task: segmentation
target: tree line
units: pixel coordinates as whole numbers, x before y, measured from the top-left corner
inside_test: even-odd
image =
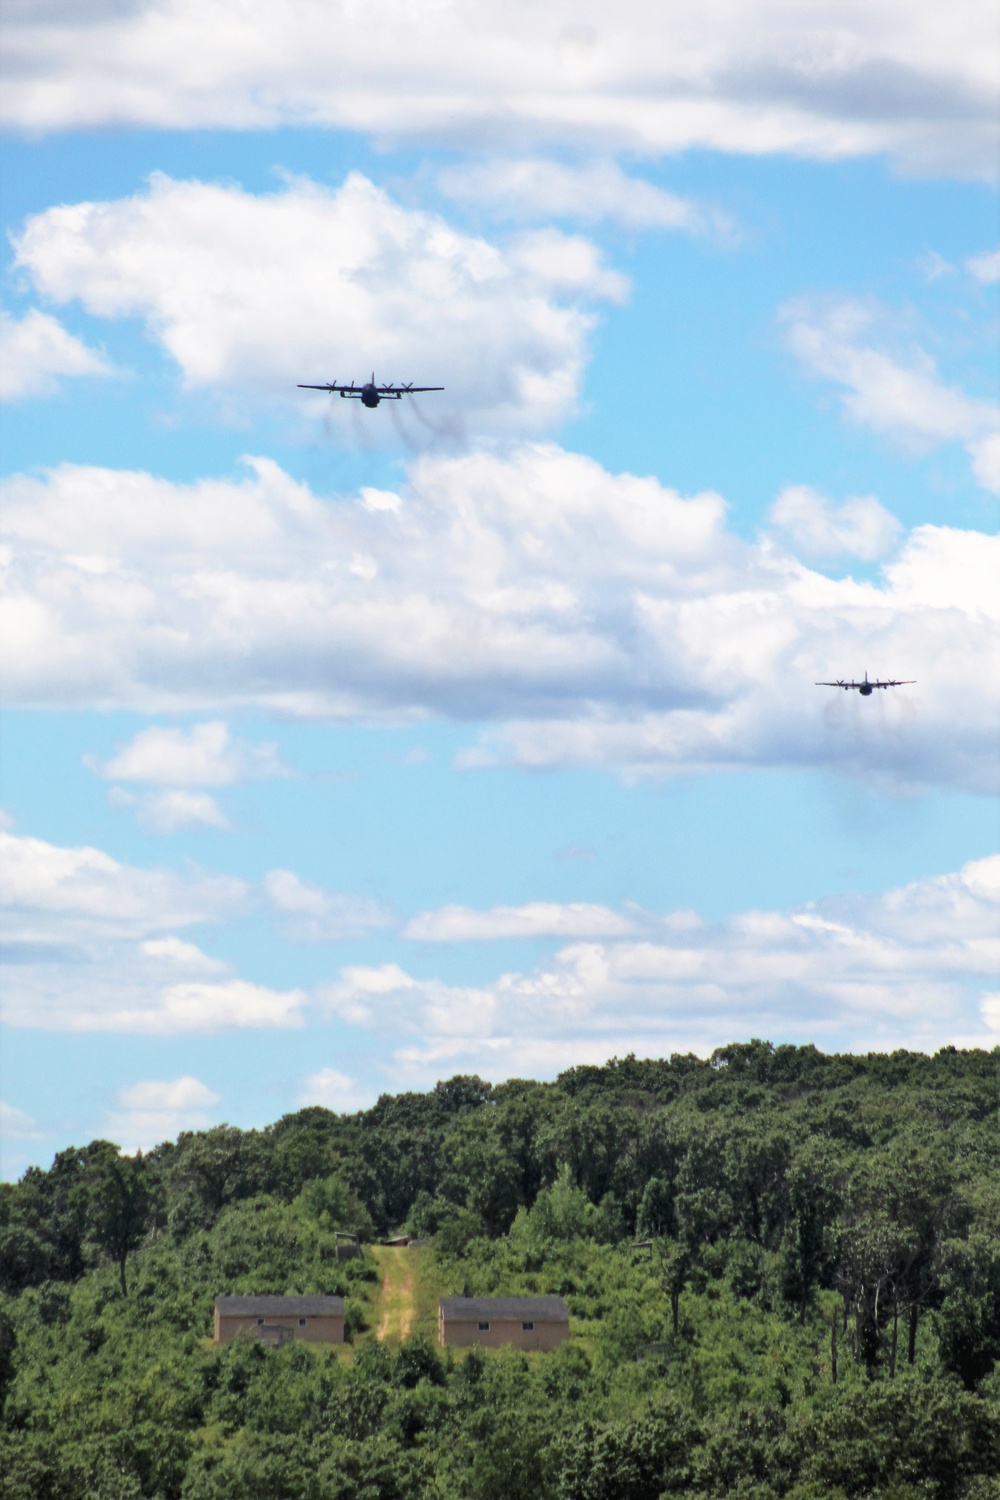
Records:
[[[946,1480],[913,1493],[979,1496],[972,1484],[1000,1474],[997,1367],[1000,1350],[1000,1050],[840,1057],[758,1041],[721,1048],[711,1058],[627,1059],[569,1070],[551,1084],[455,1077],[422,1094],[384,1095],[372,1109],[347,1116],[308,1107],[254,1132],[218,1125],[129,1157],[104,1140],[68,1150],[0,1190],[0,1388],[7,1393],[3,1422],[19,1454],[44,1430],[51,1402],[27,1366],[59,1327],[74,1329],[74,1354],[52,1356],[64,1379],[85,1383],[125,1327],[169,1326],[177,1338],[206,1338],[214,1295],[228,1291],[342,1291],[360,1363],[375,1360],[365,1314],[374,1263],[337,1261],[334,1231],[351,1229],[367,1242],[402,1228],[428,1240],[450,1291],[472,1293],[542,1291],[566,1294],[589,1365],[571,1378],[573,1354],[550,1366],[570,1386],[581,1383],[609,1420],[584,1431],[556,1391],[557,1421],[527,1420],[522,1397],[500,1397],[490,1420],[543,1494],[609,1500],[616,1494],[738,1494],[741,1477],[723,1481],[664,1456],[682,1430],[701,1448],[749,1391],[755,1422],[776,1407],[782,1428],[755,1440],[769,1455],[757,1494],[791,1495],[807,1481],[784,1451],[796,1422],[827,1420],[829,1403],[887,1402],[886,1391],[920,1381],[928,1411],[949,1409],[952,1432],[987,1448],[978,1468],[956,1456]],[[368,1437],[397,1443],[396,1477],[338,1490],[313,1452],[314,1494],[449,1494],[429,1423],[406,1433],[380,1417]],[[191,1419],[171,1418],[187,1456],[163,1483],[139,1476],[137,1496],[213,1494],[208,1450],[191,1448]],[[424,1351],[431,1364],[413,1386],[455,1433],[482,1419],[452,1410],[468,1375]],[[286,1367],[257,1349],[210,1356],[253,1372]],[[461,1494],[491,1493],[470,1448]],[[649,1482],[621,1478],[644,1443],[652,1455]],[[665,1375],[655,1361],[640,1367],[636,1354],[646,1346],[668,1351]],[[731,1375],[746,1360],[764,1372],[785,1361],[785,1375]],[[759,1346],[750,1359],[733,1330],[746,1324]],[[531,1465],[521,1451],[533,1431],[539,1439]],[[258,1431],[243,1407],[236,1431]],[[852,1484],[838,1482],[845,1495],[878,1493]],[[382,1400],[373,1374],[366,1399]]]

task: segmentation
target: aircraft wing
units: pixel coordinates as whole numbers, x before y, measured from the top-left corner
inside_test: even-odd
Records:
[[[827,682],[818,682],[814,684],[841,688],[845,690],[851,689],[860,690],[866,686],[871,689],[879,688],[883,689],[903,685],[912,685],[916,680],[880,680],[861,682],[840,680]]]
[[[349,391],[353,389],[358,391],[361,389],[356,386],[348,386],[335,383],[315,384],[302,384],[300,383],[297,388],[321,390],[326,392]]]
[[[413,394],[425,392],[444,391],[445,387],[417,387],[409,385],[401,386],[381,386],[377,388],[380,395],[385,394],[392,395]]]

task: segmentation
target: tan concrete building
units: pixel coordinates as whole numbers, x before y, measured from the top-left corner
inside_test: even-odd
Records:
[[[247,1331],[265,1343],[277,1346],[296,1340],[327,1344],[344,1342],[344,1303],[342,1297],[331,1295],[305,1296],[247,1296],[218,1296],[215,1306],[214,1341],[223,1345],[241,1331]]]
[[[569,1338],[569,1311],[561,1296],[542,1297],[446,1298],[440,1300],[438,1326],[439,1344],[457,1347],[481,1346],[496,1347],[508,1345],[524,1350],[553,1350]]]

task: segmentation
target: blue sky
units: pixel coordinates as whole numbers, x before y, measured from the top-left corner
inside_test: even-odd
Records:
[[[751,1035],[857,1050],[1000,1042],[997,960],[997,199],[991,178],[991,50],[923,6],[830,7],[805,31],[778,6],[726,3],[727,26],[680,5],[648,36],[642,6],[530,10],[456,2],[417,35],[398,6],[389,32],[302,0],[294,33],[268,46],[269,11],[249,5],[204,21],[190,2],[90,5],[68,26],[31,0],[12,19],[5,126],[3,443],[6,695],[0,758],[4,831],[3,1173],[103,1133],[130,1149],[220,1119],[259,1125],[309,1101],[349,1109],[458,1071],[547,1077],[584,1059],[710,1049]],[[446,385],[413,408],[364,410],[295,390],[296,382],[365,376]],[[865,702],[813,684],[866,670],[918,681]]]

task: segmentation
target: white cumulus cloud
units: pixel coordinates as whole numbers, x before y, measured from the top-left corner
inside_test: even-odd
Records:
[[[781,312],[788,346],[810,374],[830,380],[842,387],[841,401],[851,420],[897,440],[924,447],[957,441],[966,445],[978,483],[998,491],[997,450],[1000,409],[995,402],[970,396],[959,387],[942,382],[932,358],[917,345],[910,349],[905,359],[879,345],[881,314],[877,308],[848,300],[804,300],[789,303]]]
[[[103,763],[90,756],[85,761],[98,775],[117,781],[159,784],[164,790],[136,793],[116,785],[109,795],[113,806],[132,808],[139,823],[151,833],[170,834],[186,828],[208,828],[230,832],[232,825],[214,796],[204,791],[194,791],[191,787],[222,786],[252,779],[264,779],[288,774],[273,743],[252,745],[232,736],[225,722],[217,721],[193,725],[190,730],[160,725],[139,732],[109,760]]]
[[[719,211],[664,190],[643,179],[627,175],[613,160],[596,160],[576,165],[541,158],[497,159],[498,160],[448,167],[438,174],[437,185],[444,195],[462,202],[485,206],[499,217],[535,220],[569,219],[592,223],[606,218],[632,229],[665,229],[730,238],[734,232],[729,220]]]
[[[334,943],[366,936],[373,931],[392,925],[394,918],[391,910],[384,902],[351,894],[332,892],[305,881],[289,870],[273,870],[265,876],[264,889],[282,935],[296,943]]]
[[[65,847],[0,830],[0,893],[5,941],[9,944],[38,945],[65,945],[107,940],[138,940],[167,929],[236,918],[248,908],[249,891],[243,880],[195,871],[186,878],[165,870],[145,870],[119,862],[94,847]]]
[[[121,1089],[118,1094],[118,1109],[108,1116],[102,1128],[103,1135],[116,1141],[127,1152],[149,1148],[165,1140],[174,1139],[181,1131],[204,1129],[214,1123],[216,1107],[222,1098],[194,1076],[186,1075],[172,1080],[144,1080]]]
[[[377,966],[353,965],[343,967],[338,981],[321,987],[317,991],[317,999],[327,1010],[354,1024],[370,1026],[375,1016],[375,1008],[385,996],[396,996],[408,990],[418,988],[417,983],[396,964],[388,963]]]
[[[710,7],[692,0],[651,7],[647,0],[622,0],[612,9],[598,0],[559,0],[542,7],[527,0],[481,0],[414,7],[405,0],[385,0],[377,7],[299,0],[289,9],[258,0],[213,7],[191,0],[93,0],[69,8],[43,0],[19,0],[8,15],[2,99],[4,122],[32,132],[103,125],[183,128],[318,125],[359,130],[373,137],[521,149],[557,141],[590,148],[672,152],[698,147],[753,154],[781,152],[826,159],[886,152],[909,171],[989,173],[995,170],[996,39],[991,8],[977,0],[958,0],[946,9],[927,0],[835,0],[810,8],[775,0],[719,0]]]
[[[542,293],[550,291],[622,303],[628,296],[630,285],[626,277],[604,267],[600,252],[592,242],[580,235],[568,235],[555,228],[549,227],[519,234],[508,246],[507,255],[510,262],[537,284]]]
[[[500,906],[483,912],[456,904],[414,916],[403,929],[403,937],[418,941],[441,942],[479,941],[504,938],[567,937],[616,937],[635,931],[635,921],[603,906],[587,903],[567,903],[531,902],[518,907]]]
[[[984,284],[993,284],[1000,280],[1000,249],[996,249],[968,258],[965,263],[966,269],[979,281]]]
[[[7,970],[1,1013],[7,1025],[76,1031],[110,1031],[167,1034],[213,1031],[230,1027],[298,1026],[307,997],[301,990],[278,991],[243,980],[226,964],[176,935],[176,929],[235,921],[252,909],[253,893],[243,881],[193,870],[185,875],[126,866],[95,848],[67,848],[0,831],[0,917]]]
[[[353,1078],[332,1067],[324,1067],[304,1079],[298,1093],[297,1102],[299,1106],[320,1105],[339,1113],[353,1113],[370,1107],[375,1101],[375,1094],[373,1090],[357,1083]]]
[[[770,509],[769,519],[787,533],[794,546],[807,557],[851,556],[866,561],[873,561],[885,556],[897,542],[902,528],[897,518],[884,508],[875,496],[851,496],[837,507],[809,485],[795,485],[784,488]]]
[[[28,1144],[49,1138],[49,1132],[39,1128],[33,1117],[25,1111],[0,1099],[0,1181],[16,1180],[35,1152]]]
[[[602,267],[594,247],[576,235],[520,242],[508,251],[455,230],[441,216],[403,207],[358,172],[334,190],[298,177],[271,194],[251,194],[232,184],[177,181],[156,173],[145,191],[126,199],[54,207],[31,217],[15,240],[16,260],[38,290],[55,303],[77,300],[95,316],[140,318],[180,369],[188,389],[208,388],[297,405],[299,411],[325,411],[333,422],[369,421],[353,404],[299,391],[297,383],[367,378],[373,365],[378,379],[444,386],[428,421],[505,428],[544,427],[567,412],[577,393],[592,316],[574,301],[624,296],[624,278]]]
[[[986,436],[972,441],[968,446],[973,473],[980,486],[1000,495],[1000,433],[991,433]]]
[[[32,308],[21,318],[14,318],[0,308],[0,400],[11,401],[32,396],[50,395],[57,389],[59,376],[106,376],[114,373],[103,357],[69,333],[57,319]]]
[[[10,704],[221,713],[245,707],[327,718],[403,721],[432,715],[487,725],[468,763],[512,758],[530,766],[582,761],[636,772],[788,765],[826,767],[902,785],[994,786],[997,706],[997,538],[955,528],[922,525],[905,536],[875,582],[826,578],[765,538],[750,545],[727,530],[725,501],[713,492],[684,497],[653,479],[609,473],[591,458],[535,443],[506,454],[484,451],[415,461],[398,493],[324,501],[268,460],[253,459],[248,479],[176,484],[147,475],[65,465],[43,476],[14,476],[0,490],[10,566],[0,622]],[[875,703],[832,700],[813,683],[864,671],[918,682]],[[82,549],[108,560],[103,570],[78,565]],[[851,517],[824,514],[823,525],[843,534]],[[375,564],[362,575],[352,564],[360,553]],[[866,508],[874,532],[889,524]]]
[[[1000,960],[1000,855],[878,895],[833,897],[786,911],[749,911],[714,926],[680,913],[680,920],[647,918],[642,929],[616,938],[572,942],[531,972],[507,972],[475,989],[414,977],[394,966],[346,969],[324,998],[335,1013],[392,1041],[398,1076],[429,1082],[447,1067],[477,1070],[490,1077],[529,1074],[632,1051],[653,1056],[690,1048],[703,1054],[735,1036],[761,1035],[848,1050],[990,1045],[986,1026],[997,1025],[996,998],[982,995]]]
[[[189,730],[158,725],[141,731],[104,764],[93,763],[93,768],[109,780],[143,782],[178,787],[231,785],[243,781],[287,775],[274,743],[252,745],[232,736],[225,722],[215,721],[193,725]]]
[[[198,980],[178,977],[178,967],[189,972],[191,964],[176,965],[168,954],[151,954],[139,945],[92,945],[84,956],[54,949],[47,954],[19,954],[20,962],[9,970],[2,1014],[6,1024],[14,1027],[73,1032],[95,1032],[169,1036],[207,1034],[225,1030],[301,1027],[308,995],[300,989],[280,991],[229,975]]]
[[[132,793],[115,786],[108,795],[112,806],[133,809],[137,820],[145,830],[158,834],[171,834],[184,829],[209,828],[221,831],[231,831],[232,826],[216,799],[207,793],[176,789],[140,794]]]
[[[0,1101],[0,1144],[4,1140],[32,1140],[44,1138],[44,1133],[39,1130],[35,1121],[28,1113],[3,1101]]]

